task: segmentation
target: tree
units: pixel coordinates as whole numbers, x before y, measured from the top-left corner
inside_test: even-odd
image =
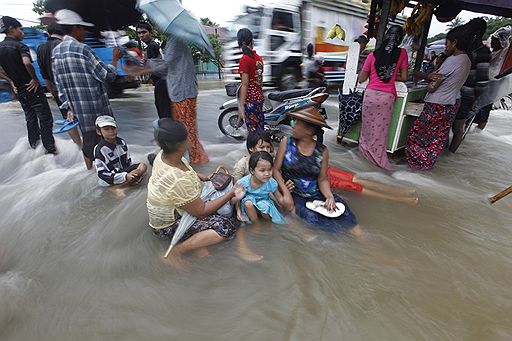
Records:
[[[429,44],[435,41],[443,39],[446,37],[446,33],[440,33],[432,37],[428,38],[427,43]]]
[[[45,8],[46,6],[47,0],[35,0],[37,1],[33,2],[33,12],[38,13],[36,14],[42,15],[47,12]]]
[[[493,33],[500,28],[503,27],[510,25],[512,26],[512,18],[499,17],[491,18],[487,17],[483,17],[487,24],[487,28],[486,32],[484,36],[484,39],[486,39]]]
[[[461,18],[457,16],[454,20],[453,20],[447,25],[448,27],[448,31],[456,27],[460,26],[464,24],[464,22]]]
[[[211,26],[219,26],[218,24],[214,22],[210,19],[207,17],[203,18],[200,18],[201,23],[202,25]]]

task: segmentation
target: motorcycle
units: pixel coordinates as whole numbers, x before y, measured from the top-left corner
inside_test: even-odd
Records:
[[[263,106],[263,111],[265,118],[265,129],[274,141],[279,142],[282,137],[290,133],[291,129],[291,119],[287,114],[292,111],[300,110],[308,107],[315,106],[326,120],[327,116],[325,109],[322,104],[329,96],[325,87],[319,87],[314,89],[302,89],[268,93],[267,98]],[[239,116],[238,109],[238,99],[231,99],[218,108],[222,110],[218,119],[218,126],[220,130],[224,135],[232,137],[238,140],[244,140],[247,134],[247,130],[244,120]]]

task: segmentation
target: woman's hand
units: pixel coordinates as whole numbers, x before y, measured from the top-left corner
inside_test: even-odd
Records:
[[[287,180],[289,181],[286,181],[285,185],[291,193],[293,191],[295,187],[294,188],[294,184],[292,180]]]
[[[430,73],[427,77],[429,81],[435,81],[435,82],[439,80],[439,78],[440,80],[442,76],[439,72],[435,71],[437,72]]]
[[[246,118],[245,117],[245,110],[244,105],[239,105],[238,108],[238,113],[240,118],[245,122]]]
[[[235,184],[231,190],[232,191],[230,191],[233,196],[233,199],[240,201],[245,195],[247,191],[246,188],[245,188],[239,184]]]
[[[336,202],[334,198],[335,197],[330,197],[325,200],[324,207],[330,212],[334,211],[336,208]]]

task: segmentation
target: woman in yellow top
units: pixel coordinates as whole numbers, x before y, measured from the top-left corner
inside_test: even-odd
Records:
[[[234,186],[232,190],[223,196],[211,201],[205,202],[200,198],[202,185],[201,181],[207,181],[206,177],[197,174],[191,167],[184,157],[189,146],[187,140],[188,133],[184,125],[180,122],[167,118],[159,119],[155,131],[155,139],[162,149],[155,159],[152,172],[148,185],[147,205],[149,217],[149,224],[157,236],[164,238],[172,238],[178,226],[182,213],[187,212],[198,219],[184,235],[181,242],[175,246],[169,260],[172,265],[178,266],[182,263],[181,255],[190,251],[203,249],[203,253],[207,252],[204,247],[229,239],[233,237],[239,224],[236,218],[219,215],[215,212],[229,201],[233,199],[241,199],[245,193],[240,186]]]

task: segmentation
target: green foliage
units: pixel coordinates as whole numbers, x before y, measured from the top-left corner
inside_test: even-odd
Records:
[[[447,25],[448,31],[456,27],[460,26],[464,24],[464,20],[457,16],[454,20],[453,20]]]
[[[36,14],[42,15],[46,12],[47,12],[45,8],[47,0],[37,0],[33,2],[33,12],[38,13]]]
[[[429,44],[433,42],[438,40],[443,39],[446,37],[446,33],[440,33],[432,37],[428,38],[427,43]]]
[[[214,22],[210,19],[207,17],[203,18],[200,18],[200,20],[201,24],[209,26],[219,26],[218,24]]]

